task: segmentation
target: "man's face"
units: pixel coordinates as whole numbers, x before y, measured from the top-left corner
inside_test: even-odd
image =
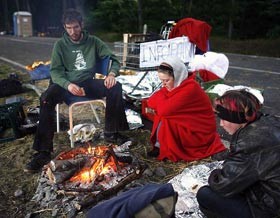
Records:
[[[82,27],[80,23],[76,21],[75,22],[69,23],[64,25],[64,27],[66,31],[69,35],[71,39],[71,40],[76,42],[80,40],[81,39],[81,35]]]
[[[226,132],[230,134],[231,135],[233,135],[239,128],[244,126],[244,124],[240,124],[232,123],[228,121],[221,119],[220,120],[220,126],[224,128]]]

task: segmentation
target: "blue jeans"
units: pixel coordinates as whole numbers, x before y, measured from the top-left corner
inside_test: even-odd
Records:
[[[197,195],[197,200],[199,204],[201,211],[209,218],[215,218],[213,217],[220,218],[252,218],[252,215],[248,204],[245,196],[241,195],[236,195],[232,197],[224,197],[219,194],[215,192],[208,186],[203,186],[198,190]]]
[[[125,110],[124,101],[122,97],[122,86],[118,81],[116,85],[109,89],[106,88],[104,84],[104,80],[94,79],[90,79],[76,84],[84,88],[87,97],[99,99],[100,98],[106,97],[105,124],[105,132],[111,132],[113,133],[121,131],[125,131],[129,129],[126,117]],[[55,128],[55,108],[56,104],[64,102],[69,92],[63,88],[56,84],[52,83],[48,88],[42,95],[40,99],[40,112],[39,123],[35,137],[33,145],[33,149],[37,151],[44,151],[53,152],[53,140]]]

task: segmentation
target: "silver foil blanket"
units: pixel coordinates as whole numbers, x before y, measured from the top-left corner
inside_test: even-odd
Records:
[[[178,192],[178,199],[175,212],[177,218],[199,218],[206,217],[200,212],[198,204],[196,198],[196,193],[201,186],[208,184],[208,178],[211,171],[217,168],[221,168],[223,161],[216,161],[214,162],[208,163],[192,166],[184,169],[182,173],[178,175],[169,181],[173,186],[175,191]]]

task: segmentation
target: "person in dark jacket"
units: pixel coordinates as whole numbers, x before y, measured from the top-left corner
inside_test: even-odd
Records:
[[[220,119],[220,124],[232,137],[229,153],[225,160],[221,169],[216,169],[211,172],[208,181],[209,185],[201,187],[198,191],[197,198],[201,211],[208,217],[239,218],[248,218],[252,217],[257,218],[280,217],[280,128],[279,117],[266,115],[259,112],[259,103],[254,96],[245,90],[234,91],[229,91],[217,99],[215,107],[217,114]]]
[[[51,65],[50,72],[52,82],[48,88],[42,95],[40,99],[40,114],[39,123],[32,148],[37,151],[32,160],[26,166],[24,171],[29,172],[37,172],[47,163],[51,160],[51,152],[53,151],[54,121],[54,113],[56,104],[64,102],[68,95],[79,96],[84,96],[90,98],[101,98],[106,97],[105,125],[104,134],[107,141],[113,143],[122,143],[126,137],[119,134],[120,131],[125,131],[129,129],[125,113],[124,103],[122,96],[122,87],[120,83],[116,81],[115,77],[119,75],[120,64],[116,57],[105,43],[95,36],[90,35],[86,30],[83,30],[83,20],[81,14],[77,11],[69,8],[64,14],[62,20],[65,31],[62,38],[57,41],[54,46],[51,58]],[[109,57],[112,63],[107,76],[103,79],[94,79],[94,74],[93,69],[98,60]]]

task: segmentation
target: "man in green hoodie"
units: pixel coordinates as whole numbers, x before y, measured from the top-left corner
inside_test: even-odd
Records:
[[[115,77],[119,75],[120,64],[116,57],[105,43],[97,37],[90,35],[87,31],[83,30],[83,20],[80,13],[73,9],[69,9],[64,14],[62,20],[65,31],[62,38],[57,41],[54,46],[51,59],[51,82],[49,87],[42,95],[40,99],[40,114],[39,123],[32,148],[37,151],[30,162],[26,166],[24,170],[27,172],[38,172],[46,164],[51,160],[51,153],[53,150],[53,138],[55,129],[54,120],[54,113],[56,104],[64,102],[68,96],[83,96],[91,98],[101,98],[106,97],[105,126],[104,132],[105,140],[112,143],[123,143],[127,138],[119,134],[120,131],[125,131],[129,129],[125,113],[124,104],[122,96],[122,87],[120,83],[116,81]],[[94,79],[94,74],[93,69],[97,61],[109,57],[112,63],[107,76],[103,79]]]

